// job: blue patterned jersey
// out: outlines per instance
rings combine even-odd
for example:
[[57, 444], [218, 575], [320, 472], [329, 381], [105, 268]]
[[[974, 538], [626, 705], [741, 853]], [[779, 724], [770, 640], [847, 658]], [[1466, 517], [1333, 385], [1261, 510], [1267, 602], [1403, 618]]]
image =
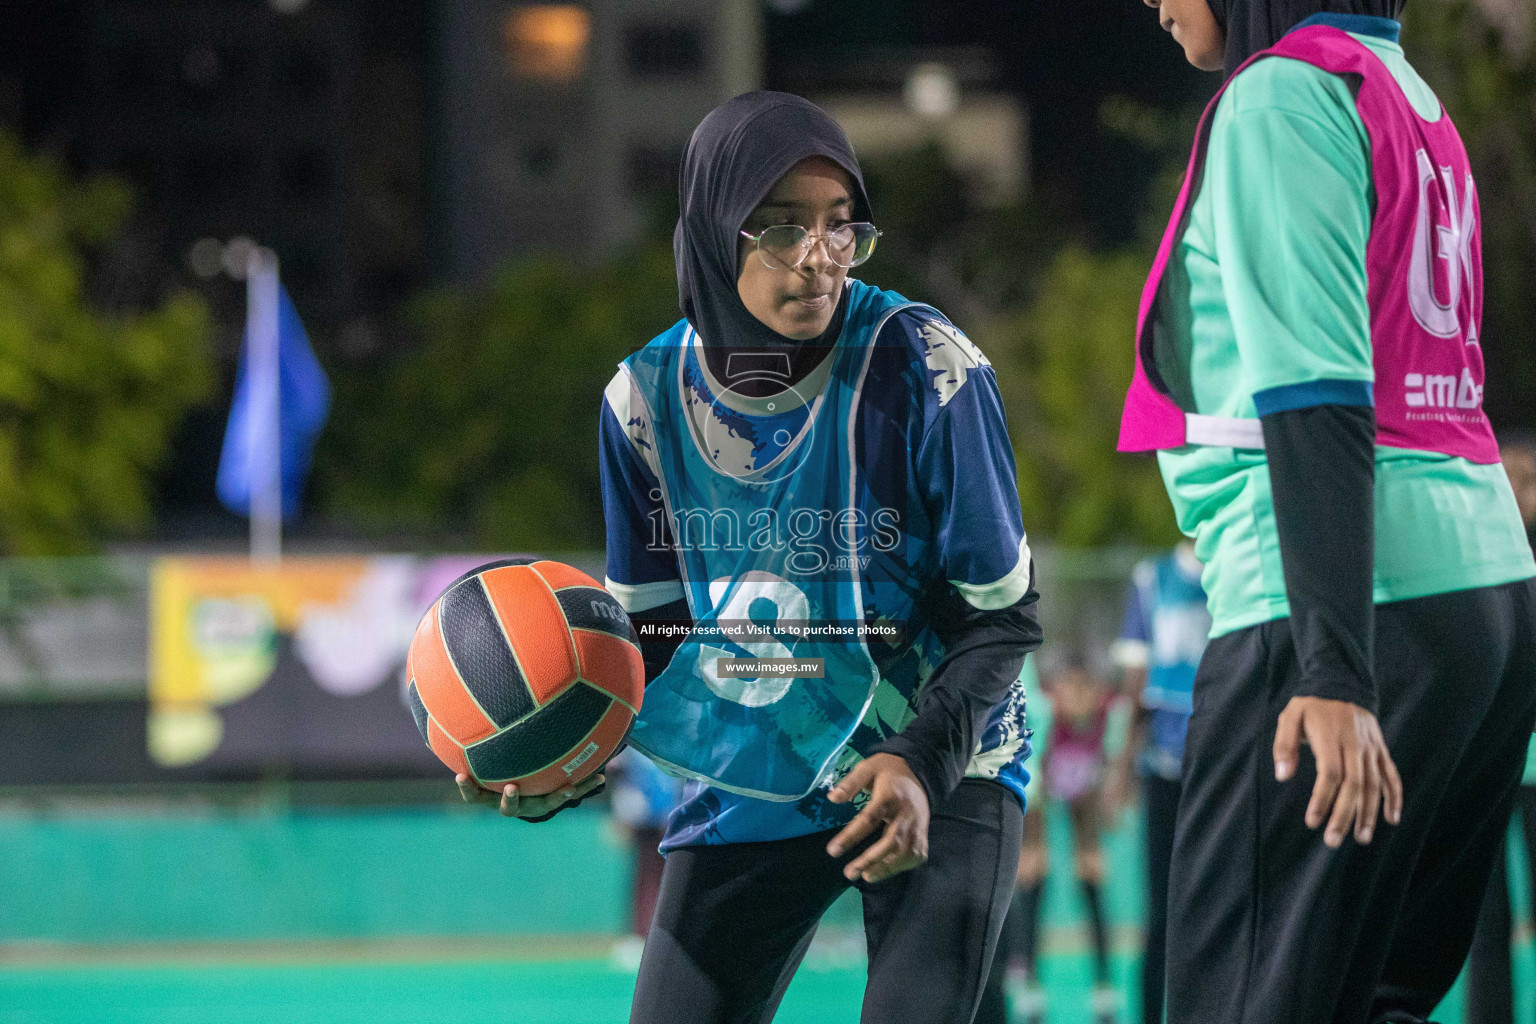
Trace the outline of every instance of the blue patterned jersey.
[[1179, 779], [1192, 700], [1193, 682], [1210, 633], [1211, 618], [1201, 580], [1201, 565], [1186, 546], [1167, 555], [1140, 563], [1135, 569], [1121, 637], [1116, 646], [1116, 659], [1123, 667], [1145, 667], [1148, 675], [1141, 703], [1150, 711], [1146, 746], [1140, 757], [1141, 770], [1171, 780]]
[[[668, 478], [683, 472], [715, 472], [774, 482], [818, 415], [850, 460], [850, 501], [795, 514], [812, 528], [802, 531], [769, 515], [777, 496], [758, 509], [741, 508], [741, 534], [783, 527], [807, 559], [841, 547], [858, 552], [848, 584], [864, 623], [900, 626], [864, 640], [875, 684], [844, 745], [832, 736], [835, 764], [801, 797], [762, 798], [738, 788], [692, 780], [670, 822], [663, 847], [782, 839], [837, 828], [849, 821], [857, 809], [828, 802], [824, 793], [861, 757], [912, 720], [919, 692], [946, 653], [928, 618], [935, 594], [955, 595], [979, 609], [1007, 608], [1026, 595], [1032, 566], [1018, 505], [1013, 457], [993, 370], [981, 351], [935, 310], [893, 302], [890, 295], [850, 281], [849, 313], [839, 350], [862, 329], [879, 331], [852, 363], [839, 351], [792, 390], [763, 400], [739, 395], [715, 380], [686, 321], [651, 343], [675, 350], [645, 385], [631, 372], [620, 372], [607, 389], [602, 414], [602, 475], [607, 532], [607, 587], [630, 612], [641, 612], [687, 596], [696, 620], [716, 597], [685, 571], [706, 528], [732, 529], [725, 509], [708, 522], [703, 510], [674, 508], [689, 481]], [[983, 729], [966, 775], [996, 779], [1023, 798], [1027, 753], [1023, 687], [1017, 684]], [[838, 389], [848, 366], [860, 367], [846, 418], [833, 420], [819, 403]], [[888, 315], [873, 325], [860, 311], [882, 296]], [[687, 463], [663, 458], [671, 445], [690, 445]], [[813, 478], [792, 485], [816, 494]], [[669, 410], [663, 419], [652, 419], [657, 405]], [[840, 544], [823, 544], [833, 531]]]

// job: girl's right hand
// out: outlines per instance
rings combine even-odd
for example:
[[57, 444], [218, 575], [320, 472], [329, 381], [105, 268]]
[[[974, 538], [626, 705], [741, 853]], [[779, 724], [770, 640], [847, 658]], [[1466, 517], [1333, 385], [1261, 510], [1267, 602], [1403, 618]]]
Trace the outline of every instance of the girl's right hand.
[[503, 816], [541, 822], [568, 805], [578, 802], [605, 784], [605, 776], [599, 772], [573, 786], [567, 786], [550, 794], [541, 796], [522, 796], [515, 785], [508, 783], [500, 794], [485, 790], [464, 774], [456, 775], [456, 783], [465, 802], [497, 807]]
[[1316, 765], [1316, 779], [1304, 819], [1308, 828], [1316, 829], [1326, 824], [1324, 843], [1331, 848], [1339, 848], [1351, 830], [1358, 845], [1370, 844], [1380, 812], [1389, 824], [1400, 824], [1403, 809], [1403, 784], [1374, 713], [1346, 701], [1310, 696], [1293, 696], [1279, 717], [1273, 748], [1276, 778], [1284, 784], [1296, 775], [1301, 745], [1310, 746]]

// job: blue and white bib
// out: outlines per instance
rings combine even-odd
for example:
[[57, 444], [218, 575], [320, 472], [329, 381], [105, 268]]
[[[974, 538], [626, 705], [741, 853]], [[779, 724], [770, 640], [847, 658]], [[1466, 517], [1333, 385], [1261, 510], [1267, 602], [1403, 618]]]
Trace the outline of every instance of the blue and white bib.
[[[671, 772], [735, 793], [772, 801], [797, 801], [811, 792], [831, 769], [871, 703], [880, 675], [863, 638], [865, 620], [859, 548], [867, 538], [857, 497], [851, 429], [876, 335], [890, 315], [915, 303], [862, 285], [850, 292], [846, 323], [820, 394], [802, 396], [798, 415], [787, 414], [766, 440], [775, 449], [767, 460], [734, 458], [743, 438], [727, 416], [692, 416], [689, 371], [700, 372], [693, 329], [684, 322], [622, 364], [653, 423], [671, 428], [656, 431], [658, 478], [683, 564], [684, 593], [696, 625], [665, 671], [649, 684], [629, 742]], [[772, 674], [753, 675], [753, 668], [772, 667]]]
[[[687, 598], [690, 622], [664, 624], [695, 629], [667, 672], [654, 676], [642, 707], [641, 745], [689, 780], [661, 848], [777, 840], [840, 828], [859, 808], [826, 799], [835, 780], [911, 723], [930, 679], [947, 656], [938, 617], [1008, 607], [1028, 594], [1032, 564], [1019, 510], [1012, 446], [994, 373], [982, 351], [937, 311], [850, 280], [842, 338], [829, 357], [790, 392], [771, 398], [750, 398], [713, 376], [696, 335], [680, 322], [622, 367], [606, 389], [600, 423], [607, 587], [625, 609], [639, 615]], [[1018, 684], [988, 717], [966, 769], [967, 777], [994, 780], [1024, 799], [1028, 750], [1023, 687]], [[822, 659], [819, 679], [720, 671], [720, 653], [730, 656]], [[867, 628], [861, 645], [854, 630], [857, 613]], [[811, 633], [812, 619], [837, 632]], [[799, 687], [811, 701], [789, 697]]]

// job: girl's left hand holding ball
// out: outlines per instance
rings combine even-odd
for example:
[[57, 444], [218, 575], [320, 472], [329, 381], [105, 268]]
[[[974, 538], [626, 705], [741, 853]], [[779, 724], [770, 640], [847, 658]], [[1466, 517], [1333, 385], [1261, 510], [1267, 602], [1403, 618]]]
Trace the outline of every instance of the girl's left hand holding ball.
[[515, 785], [508, 783], [499, 794], [482, 789], [467, 775], [461, 773], [456, 776], [456, 783], [465, 802], [497, 807], [502, 815], [530, 821], [543, 821], [568, 805], [573, 805], [599, 789], [605, 782], [605, 776], [599, 772], [573, 786], [566, 786], [548, 795], [538, 796], [521, 795]]

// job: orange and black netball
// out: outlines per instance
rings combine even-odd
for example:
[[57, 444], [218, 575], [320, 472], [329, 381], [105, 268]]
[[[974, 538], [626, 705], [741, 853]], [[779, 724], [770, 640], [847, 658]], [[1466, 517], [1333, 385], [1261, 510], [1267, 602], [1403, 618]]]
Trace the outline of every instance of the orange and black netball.
[[512, 782], [526, 795], [544, 795], [584, 779], [599, 769], [621, 746], [640, 707], [644, 686], [644, 669], [633, 628], [623, 609], [594, 579], [571, 567], [551, 560], [521, 564], [494, 562], [454, 582], [425, 614], [411, 643], [407, 666], [409, 704], [425, 741], [444, 764], [493, 792]]

